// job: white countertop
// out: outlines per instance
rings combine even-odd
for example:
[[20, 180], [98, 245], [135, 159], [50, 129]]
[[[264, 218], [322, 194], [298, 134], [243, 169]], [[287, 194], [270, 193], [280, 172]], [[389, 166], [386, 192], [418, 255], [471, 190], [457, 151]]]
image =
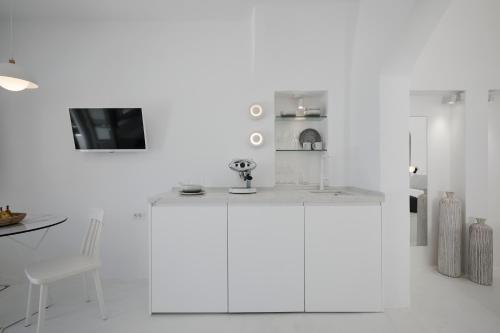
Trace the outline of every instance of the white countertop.
[[205, 204], [272, 204], [303, 205], [328, 204], [337, 204], [341, 203], [354, 204], [383, 203], [385, 196], [382, 192], [371, 191], [353, 187], [327, 187], [326, 190], [342, 192], [340, 194], [323, 192], [324, 193], [312, 193], [318, 188], [296, 187], [285, 186], [281, 187], [269, 187], [257, 188], [257, 194], [232, 194], [228, 193], [228, 188], [205, 188], [205, 195], [189, 196], [179, 194], [179, 189], [175, 187], [172, 191], [156, 195], [149, 199], [149, 203], [154, 206], [194, 204], [196, 205]]

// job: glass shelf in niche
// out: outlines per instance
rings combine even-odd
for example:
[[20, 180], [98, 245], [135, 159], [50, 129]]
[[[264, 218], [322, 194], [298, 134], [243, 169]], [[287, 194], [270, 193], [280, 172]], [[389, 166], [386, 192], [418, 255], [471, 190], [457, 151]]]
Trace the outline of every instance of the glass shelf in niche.
[[328, 149], [317, 150], [313, 150], [295, 149], [276, 149], [277, 152], [326, 152], [327, 150]]
[[277, 121], [318, 121], [323, 120], [327, 118], [327, 116], [277, 116], [275, 117]]

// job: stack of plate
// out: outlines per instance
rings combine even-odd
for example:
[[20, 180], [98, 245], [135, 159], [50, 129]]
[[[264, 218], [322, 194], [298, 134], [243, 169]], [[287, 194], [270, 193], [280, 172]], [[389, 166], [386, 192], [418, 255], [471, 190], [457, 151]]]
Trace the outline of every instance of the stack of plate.
[[179, 192], [182, 195], [201, 195], [205, 194], [205, 192], [203, 188], [203, 186], [195, 184], [181, 184], [181, 188]]
[[301, 147], [306, 142], [313, 144], [317, 142], [322, 142], [322, 138], [320, 134], [317, 130], [310, 128], [309, 128], [302, 131], [299, 136], [299, 140]]

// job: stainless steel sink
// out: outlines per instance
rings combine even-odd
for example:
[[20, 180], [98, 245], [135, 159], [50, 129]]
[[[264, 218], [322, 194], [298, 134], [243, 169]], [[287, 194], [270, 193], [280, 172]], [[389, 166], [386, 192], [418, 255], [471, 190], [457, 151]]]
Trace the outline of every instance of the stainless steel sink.
[[352, 195], [349, 193], [344, 191], [338, 190], [326, 189], [324, 190], [311, 190], [310, 193], [319, 194], [332, 194], [336, 196], [347, 196]]

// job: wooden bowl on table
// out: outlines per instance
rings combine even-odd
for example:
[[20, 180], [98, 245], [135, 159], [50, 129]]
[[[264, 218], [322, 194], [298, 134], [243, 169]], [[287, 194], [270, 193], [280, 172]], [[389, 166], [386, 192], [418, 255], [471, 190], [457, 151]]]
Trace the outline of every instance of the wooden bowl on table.
[[26, 217], [26, 213], [12, 213], [12, 217], [2, 218], [0, 220], [0, 227], [7, 226], [19, 223], [20, 222]]

